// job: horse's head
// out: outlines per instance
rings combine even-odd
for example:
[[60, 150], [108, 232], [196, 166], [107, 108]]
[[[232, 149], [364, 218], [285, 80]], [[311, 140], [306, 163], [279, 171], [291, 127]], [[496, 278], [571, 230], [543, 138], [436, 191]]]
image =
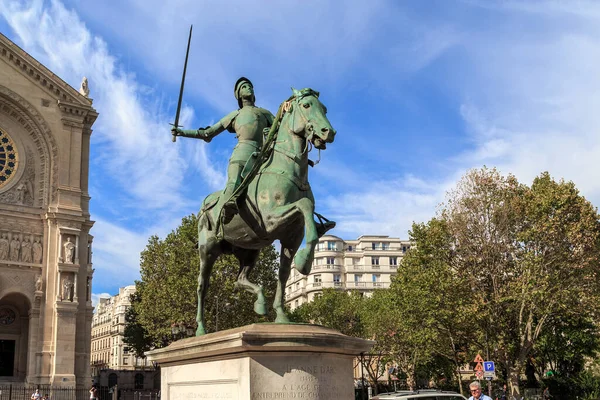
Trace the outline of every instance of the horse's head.
[[291, 122], [290, 127], [295, 134], [303, 136], [313, 144], [318, 149], [326, 149], [326, 143], [332, 143], [336, 133], [326, 116], [327, 109], [318, 99], [319, 93], [309, 88], [299, 90], [293, 89], [293, 96], [287, 101], [290, 114]]

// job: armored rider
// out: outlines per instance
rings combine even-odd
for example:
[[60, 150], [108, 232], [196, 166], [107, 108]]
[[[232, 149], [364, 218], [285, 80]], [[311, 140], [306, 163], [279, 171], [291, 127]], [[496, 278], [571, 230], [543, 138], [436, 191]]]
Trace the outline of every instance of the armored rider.
[[237, 135], [238, 143], [234, 149], [229, 162], [227, 174], [227, 181], [223, 196], [227, 200], [223, 207], [229, 211], [234, 211], [237, 207], [236, 202], [237, 198], [231, 196], [241, 181], [241, 175], [247, 163], [253, 161], [253, 155], [259, 152], [263, 143], [263, 130], [270, 127], [275, 117], [268, 110], [255, 106], [255, 98], [253, 85], [249, 79], [241, 76], [234, 85], [234, 94], [240, 108], [228, 114], [213, 126], [192, 130], [173, 129], [172, 133], [177, 136], [196, 138], [209, 142], [217, 135], [226, 130]]
[[[237, 199], [239, 193], [233, 196], [235, 189], [240, 185], [242, 172], [250, 168], [245, 165], [256, 161], [256, 156], [263, 146], [263, 131], [271, 126], [275, 118], [271, 112], [265, 109], [255, 106], [254, 86], [248, 78], [240, 77], [234, 85], [234, 94], [238, 103], [239, 109], [231, 112], [214, 125], [196, 130], [184, 130], [176, 128], [172, 128], [172, 135], [201, 139], [208, 143], [216, 136], [225, 130], [236, 134], [238, 142], [234, 149], [229, 162], [227, 174], [227, 181], [223, 196], [226, 201], [223, 206], [230, 215], [237, 210]], [[335, 226], [335, 222], [329, 220], [316, 213], [319, 220], [317, 224], [317, 230], [320, 237]]]

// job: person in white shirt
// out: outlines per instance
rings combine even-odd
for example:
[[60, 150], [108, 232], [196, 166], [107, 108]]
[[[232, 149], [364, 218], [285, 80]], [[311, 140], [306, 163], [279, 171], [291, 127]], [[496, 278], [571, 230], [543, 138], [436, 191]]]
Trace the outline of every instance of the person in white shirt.
[[492, 400], [490, 397], [482, 393], [481, 384], [477, 381], [473, 381], [469, 386], [471, 394], [471, 397], [467, 400]]
[[40, 400], [41, 398], [41, 394], [39, 393], [39, 389], [36, 389], [34, 393], [31, 396], [31, 400]]

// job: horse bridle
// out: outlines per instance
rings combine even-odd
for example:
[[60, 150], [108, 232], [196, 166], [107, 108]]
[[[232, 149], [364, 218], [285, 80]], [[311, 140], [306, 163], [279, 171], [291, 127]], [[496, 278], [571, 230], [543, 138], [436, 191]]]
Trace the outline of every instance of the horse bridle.
[[[287, 128], [291, 133], [295, 135], [294, 125], [295, 119], [293, 115], [297, 108], [300, 108], [300, 115], [305, 124], [305, 129], [308, 129], [309, 133], [305, 138], [306, 144], [304, 149], [301, 154], [304, 154], [311, 151], [313, 146], [312, 141], [315, 135], [314, 128], [311, 123], [310, 119], [306, 117], [304, 110], [303, 112], [304, 107], [301, 106], [300, 102], [304, 97], [312, 95], [318, 99], [318, 92], [312, 90], [304, 92], [303, 91], [298, 95], [289, 100], [284, 103], [283, 108], [283, 113], [290, 113], [290, 117], [292, 120], [292, 126]], [[310, 161], [315, 167], [320, 161], [321, 157], [321, 149], [318, 149], [318, 158], [316, 162]], [[296, 107], [292, 106], [292, 102], [296, 102]]]

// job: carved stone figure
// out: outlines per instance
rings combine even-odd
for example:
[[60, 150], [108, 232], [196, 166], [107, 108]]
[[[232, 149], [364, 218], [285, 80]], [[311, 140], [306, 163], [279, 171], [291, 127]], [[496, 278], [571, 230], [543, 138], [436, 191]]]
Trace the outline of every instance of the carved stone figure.
[[30, 241], [29, 237], [25, 237], [22, 243], [21, 244], [21, 252], [20, 259], [22, 262], [31, 263], [32, 261], [32, 244]]
[[12, 239], [10, 243], [10, 260], [13, 261], [19, 261], [19, 253], [21, 245], [20, 241], [19, 241], [17, 236], [15, 234]]
[[63, 244], [64, 250], [64, 262], [68, 264], [73, 264], [73, 260], [75, 245], [76, 244], [72, 243], [70, 237], [67, 237], [67, 241]]
[[42, 291], [43, 283], [42, 277], [41, 275], [37, 275], [36, 281], [35, 284], [35, 290], [39, 292], [40, 291]]
[[33, 248], [33, 262], [38, 264], [42, 262], [42, 253], [43, 249], [39, 237], [36, 237], [34, 242], [32, 246]]
[[31, 184], [30, 182], [26, 180], [26, 181], [22, 182], [18, 185], [16, 189], [18, 194], [17, 199], [17, 204], [21, 205], [28, 204], [30, 203], [29, 199], [32, 195], [32, 189]]
[[88, 81], [86, 77], [83, 77], [79, 91], [80, 93], [86, 97], [89, 97], [89, 92]]
[[73, 301], [73, 289], [74, 285], [72, 281], [68, 277], [63, 280], [62, 300], [65, 301]]
[[7, 260], [9, 255], [9, 242], [7, 238], [7, 234], [3, 232], [0, 238], [0, 260]]

